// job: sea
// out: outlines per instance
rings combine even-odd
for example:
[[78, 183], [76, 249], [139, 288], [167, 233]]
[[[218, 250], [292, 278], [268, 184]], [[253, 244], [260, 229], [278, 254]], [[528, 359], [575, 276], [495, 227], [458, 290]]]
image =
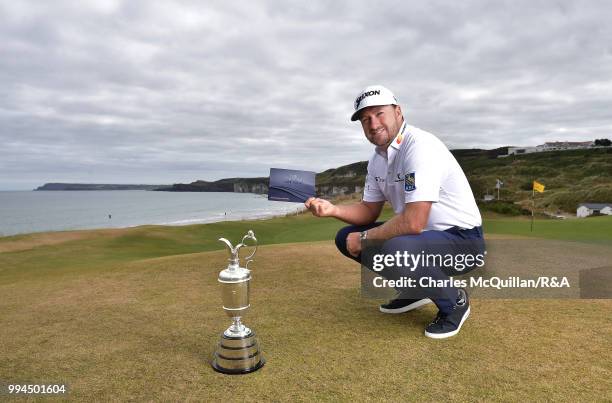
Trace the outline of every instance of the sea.
[[247, 193], [215, 192], [170, 192], [135, 190], [115, 190], [111, 191], [0, 191], [0, 236], [39, 232], [109, 228], [121, 228], [152, 224], [174, 226], [216, 222], [260, 219], [289, 214], [303, 210], [303, 204], [271, 201], [267, 200], [267, 196]]

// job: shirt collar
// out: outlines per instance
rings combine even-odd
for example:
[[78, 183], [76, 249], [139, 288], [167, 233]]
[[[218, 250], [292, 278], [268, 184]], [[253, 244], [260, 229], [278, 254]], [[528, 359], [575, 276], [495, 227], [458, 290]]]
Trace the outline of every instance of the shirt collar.
[[404, 121], [398, 133], [392, 142], [391, 141], [390, 147], [392, 147], [396, 149], [398, 151], [404, 139], [404, 132], [406, 128], [406, 122]]
[[[404, 132], [406, 128], [407, 124], [406, 121], [404, 121], [398, 133], [388, 147], [392, 147], [396, 150], [400, 150], [399, 149], [405, 137]], [[381, 147], [377, 146], [375, 150], [378, 154], [385, 156], [388, 154], [389, 149], [384, 149]]]

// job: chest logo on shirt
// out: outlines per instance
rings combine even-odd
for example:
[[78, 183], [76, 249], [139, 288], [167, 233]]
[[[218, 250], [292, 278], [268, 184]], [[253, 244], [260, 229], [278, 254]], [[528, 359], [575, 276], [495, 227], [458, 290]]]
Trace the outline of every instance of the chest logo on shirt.
[[413, 191], [416, 189], [415, 172], [413, 172], [405, 175], [404, 181], [404, 185], [405, 191], [410, 192], [408, 191]]

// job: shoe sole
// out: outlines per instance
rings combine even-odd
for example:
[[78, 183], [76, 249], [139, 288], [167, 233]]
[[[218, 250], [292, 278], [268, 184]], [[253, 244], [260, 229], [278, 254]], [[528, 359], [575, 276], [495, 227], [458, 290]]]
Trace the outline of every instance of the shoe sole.
[[442, 339], [451, 337], [457, 334], [460, 330], [462, 326], [465, 321], [469, 316], [471, 311], [470, 307], [468, 305], [468, 308], [464, 314], [460, 323], [457, 329], [453, 331], [445, 333], [430, 333], [425, 330], [425, 336], [435, 339]]
[[379, 309], [382, 313], [395, 314], [403, 313], [416, 309], [422, 306], [427, 304], [432, 303], [431, 299], [427, 298], [420, 300], [413, 303], [409, 305], [399, 308], [392, 309], [384, 308], [380, 305]]

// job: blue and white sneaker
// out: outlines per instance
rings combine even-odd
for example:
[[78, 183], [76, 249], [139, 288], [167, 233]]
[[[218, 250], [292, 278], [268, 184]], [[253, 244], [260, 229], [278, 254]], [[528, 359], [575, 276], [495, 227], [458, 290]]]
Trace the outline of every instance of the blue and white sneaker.
[[425, 332], [425, 336], [432, 338], [439, 339], [447, 338], [457, 334], [470, 313], [469, 299], [465, 290], [463, 289], [459, 289], [459, 296], [456, 304], [450, 313], [445, 313], [439, 312], [433, 322], [426, 327]]
[[422, 306], [433, 302], [429, 298], [421, 299], [398, 299], [400, 298], [389, 301], [388, 303], [380, 305], [379, 309], [381, 312], [386, 313], [395, 314], [407, 312], [418, 308]]

